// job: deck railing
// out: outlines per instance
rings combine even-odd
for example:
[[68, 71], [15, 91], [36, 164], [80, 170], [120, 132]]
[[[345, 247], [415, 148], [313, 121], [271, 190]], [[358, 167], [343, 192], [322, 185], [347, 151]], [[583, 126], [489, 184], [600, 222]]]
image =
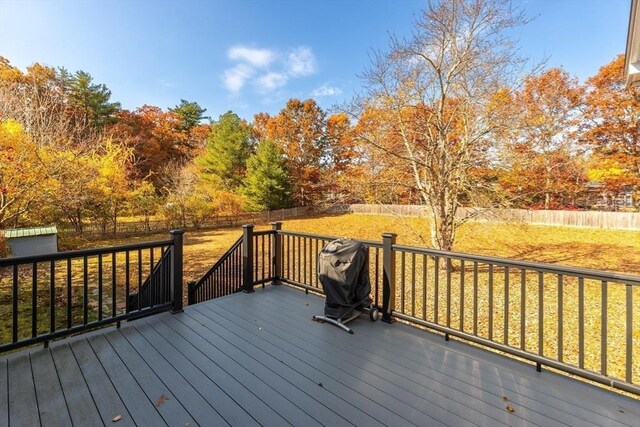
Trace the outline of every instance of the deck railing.
[[[396, 234], [385, 233], [380, 241], [363, 241], [369, 248], [372, 299], [384, 314], [383, 319], [389, 322], [398, 319], [441, 332], [447, 340], [453, 336], [532, 361], [539, 371], [544, 365], [640, 395], [640, 277], [593, 270], [428, 249], [396, 244]], [[337, 237], [281, 230], [280, 222], [274, 223], [271, 230], [254, 233], [251, 225], [244, 227], [244, 234], [233, 247], [242, 246], [241, 256], [236, 254], [235, 285], [230, 291], [252, 291], [254, 286], [265, 282], [286, 283], [314, 292], [323, 293], [316, 270], [318, 254], [326, 244]], [[203, 283], [193, 289], [192, 303], [216, 297], [221, 293], [203, 293]]]
[[106, 248], [73, 251], [44, 255], [0, 259], [0, 352], [42, 342], [46, 345], [51, 340], [101, 326], [169, 310], [182, 311], [183, 252], [183, 230], [171, 231], [171, 238], [161, 241]]

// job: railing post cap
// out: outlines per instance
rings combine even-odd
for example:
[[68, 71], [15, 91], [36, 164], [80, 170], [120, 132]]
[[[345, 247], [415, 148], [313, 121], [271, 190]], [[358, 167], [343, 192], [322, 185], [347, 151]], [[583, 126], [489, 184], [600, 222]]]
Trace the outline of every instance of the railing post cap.
[[396, 233], [383, 233], [382, 236], [384, 238], [390, 238], [394, 239], [398, 236], [397, 235]]
[[185, 230], [181, 229], [175, 229], [168, 232], [172, 235], [183, 235], [185, 232]]
[[283, 222], [281, 221], [273, 221], [275, 222], [271, 222], [270, 225], [278, 227], [282, 225]]
[[242, 228], [246, 229], [250, 228], [254, 228], [254, 224], [250, 223], [251, 224], [246, 224], [242, 225]]

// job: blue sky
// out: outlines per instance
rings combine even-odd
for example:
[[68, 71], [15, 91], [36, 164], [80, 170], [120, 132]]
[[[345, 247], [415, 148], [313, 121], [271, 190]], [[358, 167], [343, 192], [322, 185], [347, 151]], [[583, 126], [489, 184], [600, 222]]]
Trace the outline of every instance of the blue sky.
[[[360, 89], [361, 83], [357, 76], [369, 63], [370, 49], [385, 49], [389, 33], [401, 36], [409, 34], [414, 18], [425, 5], [424, 1], [283, 0], [151, 1], [122, 0], [28, 1], [0, 0], [0, 53], [21, 69], [35, 62], [90, 72], [97, 82], [106, 84], [113, 92], [112, 98], [130, 110], [147, 103], [165, 108], [176, 105], [181, 98], [199, 102], [214, 119], [229, 109], [250, 120], [256, 112], [278, 113], [288, 98], [315, 97], [324, 109], [348, 99]], [[514, 0], [535, 21], [517, 31], [522, 54], [537, 59], [549, 56], [548, 66], [560, 65], [583, 81], [625, 49], [630, 0]]]

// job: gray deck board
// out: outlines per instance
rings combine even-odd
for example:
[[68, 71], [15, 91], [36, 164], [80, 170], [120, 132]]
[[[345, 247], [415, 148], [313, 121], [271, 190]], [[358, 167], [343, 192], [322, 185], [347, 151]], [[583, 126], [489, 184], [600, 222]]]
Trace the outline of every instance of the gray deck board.
[[[319, 328], [318, 324], [310, 321], [298, 323], [297, 328], [284, 329], [280, 327], [286, 319], [283, 315], [274, 312], [273, 308], [261, 301], [262, 313], [259, 306], [251, 310], [252, 314], [260, 317], [260, 321], [284, 339], [296, 341], [298, 346], [319, 357], [330, 360], [348, 370], [357, 370], [361, 367], [371, 375], [380, 377], [378, 381], [386, 381], [389, 386], [398, 385], [395, 390], [391, 389], [388, 393], [398, 396], [404, 395], [403, 400], [413, 402], [414, 408], [421, 408], [426, 404], [422, 401], [430, 402], [459, 415], [464, 411], [466, 421], [484, 425], [507, 424], [511, 425], [526, 424], [548, 425], [557, 421], [537, 413], [527, 414], [521, 410], [516, 417], [504, 410], [504, 406], [500, 396], [495, 399], [495, 403], [500, 402], [500, 406], [487, 403], [488, 396], [482, 393], [474, 393], [477, 389], [467, 387], [463, 392], [448, 386], [444, 380], [440, 383], [432, 377], [426, 377], [421, 374], [424, 368], [419, 370], [407, 368], [395, 360], [379, 358], [371, 348], [376, 341], [359, 340], [354, 335], [337, 334], [334, 339], [322, 339], [326, 331]], [[407, 394], [423, 399], [407, 399]], [[345, 345], [346, 351], [340, 348], [341, 343]], [[329, 332], [342, 332], [338, 330]]]
[[73, 424], [77, 426], [90, 425], [98, 425], [102, 423], [99, 413], [95, 404], [94, 399], [88, 388], [84, 378], [75, 358], [68, 343], [62, 342], [52, 348], [51, 351], [66, 403]]
[[[411, 391], [428, 398], [424, 391], [437, 388], [438, 392], [452, 400], [476, 409], [482, 414], [490, 415], [500, 422], [512, 425], [516, 423], [514, 418], [522, 418], [522, 422], [543, 425], [555, 423], [569, 423], [577, 417], [582, 417], [584, 425], [595, 425], [608, 421], [603, 417], [592, 413], [585, 415], [566, 412], [533, 399], [510, 392], [500, 387], [480, 381], [472, 375], [467, 376], [462, 380], [455, 378], [463, 361], [450, 356], [445, 364], [443, 358], [436, 362], [432, 359], [434, 351], [432, 346], [428, 354], [430, 365], [425, 364], [423, 349], [411, 348], [404, 342], [390, 341], [391, 346], [376, 348], [376, 351], [361, 351], [365, 347], [370, 347], [375, 338], [371, 333], [376, 331], [370, 328], [357, 328], [357, 324], [367, 320], [361, 319], [353, 326], [360, 331], [348, 339], [355, 347], [344, 340], [333, 340], [324, 334], [311, 322], [297, 324], [299, 328], [288, 332], [293, 335], [307, 340], [312, 347], [330, 346], [341, 355], [341, 359], [348, 357], [356, 363], [364, 352], [373, 371], [387, 377], [392, 381], [409, 386]], [[265, 305], [265, 321], [270, 321], [274, 328], [279, 328], [285, 319], [282, 314], [275, 312], [276, 304], [271, 298], [264, 297], [260, 303]], [[305, 317], [311, 317], [310, 305], [294, 304], [291, 310]], [[503, 396], [508, 397], [511, 403], [520, 407], [516, 417], [506, 412]], [[421, 364], [405, 356], [410, 353], [416, 354]], [[386, 351], [389, 347], [402, 350], [394, 353]], [[390, 371], [399, 376], [397, 380], [389, 376]], [[421, 385], [422, 389], [414, 387], [411, 383]]]
[[[550, 412], [563, 417], [556, 410], [564, 412], [584, 423], [590, 422], [600, 425], [628, 425], [634, 420], [633, 416], [640, 416], [640, 403], [590, 385], [549, 371], [538, 373], [531, 364], [527, 364], [452, 340], [446, 343], [441, 336], [405, 325], [398, 324], [390, 325], [380, 324], [373, 327], [363, 319], [354, 324], [355, 341], [384, 341], [390, 345], [376, 347], [375, 354], [408, 366], [417, 374], [429, 374], [440, 371], [449, 379], [448, 383], [471, 381], [481, 387], [492, 390], [496, 397], [506, 396], [513, 402], [519, 399], [538, 408], [543, 413], [550, 416]], [[317, 297], [299, 292], [290, 296], [290, 308], [298, 317], [309, 318], [318, 312], [314, 303]], [[260, 302], [277, 306], [277, 296], [266, 293]], [[337, 340], [336, 345], [340, 346], [341, 342]]]
[[259, 425], [256, 420], [252, 417], [217, 384], [201, 372], [193, 362], [187, 359], [180, 353], [165, 338], [149, 325], [145, 323], [141, 320], [132, 324], [150, 343], [156, 350], [162, 354], [172, 366], [175, 369], [198, 391], [201, 396], [210, 402], [214, 403], [216, 409], [228, 424], [234, 426], [240, 425], [245, 426], [252, 426]]
[[135, 426], [130, 415], [120, 397], [93, 351], [87, 340], [81, 339], [72, 341], [71, 349], [75, 357], [90, 392], [96, 405], [103, 423], [108, 424], [118, 415], [122, 417], [118, 424], [119, 427], [124, 426]]
[[[230, 358], [240, 364], [246, 372], [245, 376], [251, 375], [260, 380], [263, 384], [268, 385], [272, 389], [265, 389], [261, 396], [273, 396], [274, 392], [281, 396], [297, 408], [290, 410], [285, 408], [281, 414], [287, 414], [287, 420], [298, 426], [300, 422], [306, 425], [330, 425], [334, 426], [349, 425], [345, 420], [314, 399], [310, 399], [304, 392], [282, 378], [255, 359], [255, 352], [246, 354], [214, 334], [199, 322], [195, 324], [182, 316], [179, 321], [182, 325], [178, 325], [171, 319], [162, 319], [167, 325], [177, 331], [184, 327], [189, 328], [189, 332], [199, 336], [196, 340], [206, 340], [207, 345], [202, 347], [210, 347], [215, 345], [216, 349], [224, 353]], [[194, 310], [190, 310], [191, 319], [198, 321], [199, 317], [194, 316]], [[203, 316], [199, 318], [204, 322], [209, 323], [209, 319]]]
[[[324, 299], [284, 286], [268, 286], [253, 293], [231, 295], [186, 308], [182, 314], [163, 313], [123, 324], [121, 329], [108, 328], [53, 343], [51, 349], [33, 348], [0, 357], [0, 425], [151, 426], [163, 425], [302, 426], [454, 425], [627, 426], [640, 427], [640, 401], [545, 370], [538, 374], [532, 365], [453, 340], [447, 342], [441, 336], [403, 324], [387, 324], [358, 318], [353, 324], [354, 336], [330, 325], [311, 322], [311, 315], [322, 313]], [[117, 414], [123, 417], [117, 424], [111, 421]], [[505, 405], [512, 405], [516, 412], [508, 413]]]
[[127, 369], [125, 365], [108, 342], [105, 336], [97, 335], [88, 340], [95, 353], [125, 405], [134, 422], [138, 425], [156, 426], [167, 425], [152, 402], [146, 395], [136, 380]]
[[9, 361], [8, 381], [10, 390], [9, 403], [10, 425], [15, 426], [27, 426], [38, 425], [40, 421], [36, 396], [30, 363], [30, 359], [28, 353]]
[[50, 351], [42, 351], [38, 352], [34, 352], [31, 358], [31, 364], [38, 403], [38, 409], [40, 413], [40, 418], [43, 426], [59, 426], [63, 427], [71, 424], [71, 419], [65, 401], [52, 357]]
[[169, 425], [195, 425], [193, 418], [176, 398], [168, 386], [160, 380], [144, 359], [140, 356], [126, 339], [122, 335], [114, 333], [105, 336], [126, 367], [165, 421]]
[[195, 388], [189, 384], [153, 346], [134, 328], [125, 328], [122, 332], [124, 337], [148, 363], [150, 367], [165, 384], [171, 384], [171, 392], [182, 402], [190, 402], [187, 406], [190, 414], [199, 425], [215, 425], [220, 426], [228, 424], [209, 402], [201, 396]]
[[9, 399], [8, 380], [7, 376], [8, 370], [8, 363], [5, 359], [0, 362], [0, 425], [9, 425], [9, 404], [8, 406]]
[[[242, 317], [237, 317], [229, 310], [223, 317], [235, 318], [236, 325], [242, 322], [247, 329], [239, 333], [254, 333], [264, 336], [267, 341], [281, 348], [287, 348], [290, 355], [296, 357], [300, 363], [306, 363], [320, 370], [322, 374], [334, 380], [336, 386], [340, 385], [351, 389], [351, 394], [355, 392], [370, 399], [382, 408], [386, 408], [389, 412], [389, 416], [398, 422], [401, 417], [407, 422], [417, 424], [424, 422], [434, 425], [450, 423], [473, 423], [471, 418], [464, 419], [452, 411], [447, 411], [429, 402], [422, 400], [400, 388], [354, 366], [345, 366], [344, 370], [326, 361], [332, 356], [323, 354], [319, 355], [304, 350], [301, 346], [302, 342], [300, 340], [295, 347], [288, 341], [262, 324], [252, 324]], [[332, 387], [331, 383], [327, 383], [326, 387]], [[233, 322], [227, 326], [233, 328]], [[387, 424], [394, 420], [388, 419]]]

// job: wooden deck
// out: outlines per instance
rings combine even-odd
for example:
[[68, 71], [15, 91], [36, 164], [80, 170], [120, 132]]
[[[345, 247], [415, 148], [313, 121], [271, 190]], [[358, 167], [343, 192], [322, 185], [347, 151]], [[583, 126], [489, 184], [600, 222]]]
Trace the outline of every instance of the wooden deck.
[[113, 425], [229, 426], [304, 426], [327, 425], [333, 427], [352, 425], [374, 426], [505, 425], [576, 425], [640, 425], [640, 402], [548, 371], [539, 373], [531, 366], [455, 341], [398, 323], [390, 325], [361, 318], [352, 324], [356, 334], [350, 335], [332, 326], [310, 321], [312, 315], [323, 312], [323, 299], [285, 286], [268, 286], [251, 294], [237, 294], [186, 307], [183, 314], [165, 313], [123, 324], [121, 329], [110, 328], [53, 343], [49, 349], [36, 348], [0, 357], [0, 425], [21, 426], [49, 425], [74, 426]]

